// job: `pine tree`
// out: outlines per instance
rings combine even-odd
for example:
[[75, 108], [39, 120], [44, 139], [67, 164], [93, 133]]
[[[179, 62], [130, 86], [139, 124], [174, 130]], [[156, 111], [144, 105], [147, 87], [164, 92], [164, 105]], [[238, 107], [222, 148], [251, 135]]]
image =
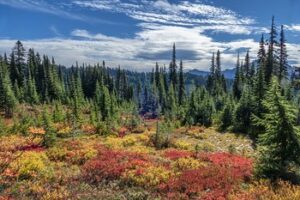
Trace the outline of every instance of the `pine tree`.
[[169, 74], [170, 78], [168, 79], [170, 79], [170, 83], [172, 83], [175, 89], [176, 87], [177, 89], [177, 71], [176, 56], [176, 47], [174, 42], [173, 47], [172, 60], [170, 64], [170, 69], [168, 70], [170, 70]]
[[242, 88], [242, 84], [240, 76], [240, 60], [239, 55], [238, 53], [236, 68], [235, 73], [235, 77], [233, 83], [233, 95], [236, 99], [240, 99], [242, 91], [241, 88]]
[[266, 56], [265, 43], [264, 39], [264, 35], [262, 33], [261, 39], [259, 45], [259, 49], [257, 57], [258, 57], [258, 67], [263, 67], [263, 71], [264, 70], [263, 72], [265, 73]]
[[227, 99], [223, 110], [221, 113], [220, 120], [221, 123], [219, 128], [223, 131], [227, 129], [228, 127], [232, 125], [233, 119], [233, 115], [234, 107], [230, 99]]
[[215, 88], [214, 89], [215, 85], [215, 53], [213, 53], [211, 61], [210, 74], [208, 75], [207, 80], [206, 87], [207, 89], [210, 93], [211, 94], [213, 93]]
[[217, 51], [216, 60], [215, 75], [215, 79], [218, 81], [220, 81], [222, 73], [221, 64], [221, 54], [219, 50]]
[[245, 57], [244, 70], [244, 74], [247, 81], [249, 84], [250, 78], [250, 70], [251, 72], [250, 65], [250, 61], [249, 52], [248, 50]]
[[5, 63], [1, 61], [0, 66], [0, 108], [4, 110], [5, 116], [6, 117], [12, 117], [14, 109], [17, 103], [17, 100], [13, 91], [11, 81], [9, 77], [9, 72]]
[[268, 47], [267, 59], [266, 64], [265, 70], [264, 75], [265, 73], [265, 79], [267, 83], [269, 83], [273, 74], [277, 75], [277, 67], [278, 63], [276, 47], [278, 44], [277, 39], [276, 41], [277, 33], [276, 27], [275, 24], [274, 17], [273, 15], [271, 29], [270, 33], [270, 37]]
[[286, 41], [284, 32], [284, 28], [282, 24], [281, 28], [280, 39], [280, 47], [279, 64], [279, 70], [278, 75], [279, 83], [281, 83], [281, 81], [287, 77], [287, 71], [288, 65], [287, 60], [288, 54], [287, 56]]
[[241, 98], [237, 106], [236, 107], [234, 114], [234, 127], [233, 127], [235, 131], [244, 133], [248, 133], [250, 132], [251, 124], [251, 116], [253, 112], [253, 97], [251, 93], [250, 89], [248, 85], [245, 85], [243, 91]]
[[175, 92], [173, 84], [171, 83], [168, 91], [167, 100], [167, 114], [166, 112], [168, 119], [173, 120], [175, 119], [177, 113], [176, 108], [177, 107], [176, 104]]
[[103, 121], [111, 119], [110, 118], [112, 113], [111, 110], [111, 97], [109, 93], [108, 88], [106, 86], [102, 86], [102, 93], [101, 97], [100, 106], [102, 117], [102, 119]]
[[159, 87], [160, 75], [159, 66], [157, 62], [156, 61], [155, 74], [155, 81], [156, 87]]
[[179, 87], [178, 96], [179, 94], [178, 102], [180, 106], [182, 106], [184, 102], [185, 98], [185, 87], [184, 78], [183, 67], [183, 63], [181, 59], [180, 63], [179, 76]]
[[29, 75], [27, 80], [25, 96], [26, 101], [32, 105], [38, 104], [39, 102], [39, 98], [36, 88], [35, 80], [34, 79], [31, 75], [31, 73], [29, 70]]
[[14, 55], [14, 62], [16, 69], [16, 73], [14, 78], [16, 79], [19, 87], [24, 87], [25, 85], [25, 81], [27, 77], [27, 70], [28, 72], [27, 66], [25, 62], [25, 56], [26, 52], [24, 46], [23, 48], [23, 44], [19, 41], [17, 41], [12, 51], [12, 55]]
[[48, 147], [52, 147], [55, 144], [56, 140], [56, 135], [55, 131], [53, 127], [53, 123], [51, 118], [47, 110], [47, 108], [44, 108], [43, 117], [43, 126], [45, 130], [44, 139], [43, 137], [42, 145], [48, 148]]
[[300, 133], [298, 128], [294, 125], [296, 121], [296, 111], [290, 103], [281, 94], [281, 89], [277, 80], [273, 78], [269, 89], [263, 102], [266, 111], [261, 118], [257, 117], [253, 117], [256, 124], [264, 127], [264, 132], [259, 137], [258, 143], [260, 156], [258, 160], [257, 171], [259, 175], [266, 177], [278, 178], [288, 171], [288, 167], [293, 163], [300, 164]]

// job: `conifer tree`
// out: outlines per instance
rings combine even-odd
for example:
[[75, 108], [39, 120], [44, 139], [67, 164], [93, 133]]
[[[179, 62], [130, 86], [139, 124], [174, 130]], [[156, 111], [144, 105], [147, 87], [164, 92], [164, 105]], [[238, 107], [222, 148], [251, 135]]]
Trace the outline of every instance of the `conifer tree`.
[[29, 70], [28, 75], [29, 73], [26, 86], [25, 98], [28, 103], [32, 105], [38, 104], [39, 102], [39, 98], [36, 88], [35, 80], [34, 79], [31, 75], [31, 73]]
[[236, 68], [235, 73], [235, 77], [233, 83], [233, 95], [236, 99], [240, 99], [242, 91], [241, 92], [242, 84], [240, 76], [240, 60], [239, 55], [238, 53]]
[[109, 92], [107, 87], [106, 86], [102, 86], [102, 93], [101, 97], [100, 106], [102, 116], [102, 120], [104, 121], [110, 119], [112, 111], [111, 113], [111, 100]]
[[299, 129], [295, 127], [296, 117], [296, 111], [290, 103], [281, 94], [281, 88], [276, 78], [272, 78], [271, 85], [267, 92], [265, 100], [263, 102], [266, 111], [261, 118], [257, 117], [257, 116], [253, 118], [257, 125], [264, 127], [264, 131], [259, 137], [258, 143], [260, 155], [258, 159], [257, 171], [259, 175], [266, 177], [276, 178], [284, 175], [287, 171], [289, 166], [294, 163], [298, 165], [300, 164], [300, 134]]
[[183, 63], [181, 59], [180, 63], [179, 76], [179, 89], [178, 93], [179, 95], [178, 102], [180, 106], [183, 105], [185, 98], [185, 87], [184, 78], [183, 67]]
[[288, 54], [287, 56], [286, 41], [284, 32], [284, 28], [282, 24], [281, 28], [280, 37], [280, 47], [279, 64], [279, 70], [278, 75], [279, 83], [281, 83], [281, 81], [287, 77], [287, 73], [288, 64], [287, 60]]
[[236, 107], [234, 114], [234, 127], [233, 127], [235, 131], [244, 133], [248, 133], [250, 132], [251, 124], [251, 116], [253, 112], [253, 97], [251, 93], [250, 89], [248, 85], [245, 85], [243, 91], [241, 98], [237, 106]]
[[16, 69], [16, 73], [14, 78], [16, 79], [19, 87], [23, 87], [25, 86], [25, 82], [27, 75], [27, 69], [28, 71], [25, 61], [25, 56], [26, 52], [24, 46], [23, 48], [23, 44], [19, 41], [17, 41], [12, 51], [12, 55], [14, 55], [14, 62]]
[[278, 45], [278, 43], [276, 39], [277, 37], [277, 32], [274, 19], [274, 15], [272, 18], [272, 23], [271, 27], [270, 36], [268, 43], [268, 49], [266, 65], [264, 75], [265, 73], [265, 79], [267, 83], [269, 83], [273, 74], [277, 75], [277, 71], [278, 59], [276, 48]]
[[259, 50], [257, 55], [258, 61], [258, 67], [263, 67], [263, 73], [265, 73], [266, 56], [265, 43], [264, 39], [264, 35], [262, 33], [261, 39], [259, 45]]
[[208, 91], [212, 94], [214, 89], [215, 77], [215, 55], [214, 51], [212, 57], [211, 62], [210, 73], [207, 78], [207, 82], [206, 86]]
[[169, 77], [170, 81], [170, 85], [172, 83], [175, 89], [176, 87], [177, 89], [177, 71], [176, 56], [176, 47], [174, 42], [173, 47], [172, 60], [170, 64], [170, 69], [168, 70], [170, 70], [169, 74], [170, 78]]
[[55, 131], [53, 127], [53, 123], [48, 111], [47, 112], [47, 108], [44, 108], [43, 117], [43, 126], [45, 130], [45, 133], [43, 138], [42, 145], [46, 147], [52, 147], [56, 141], [56, 135]]
[[219, 80], [220, 82], [222, 73], [221, 64], [221, 54], [219, 50], [217, 52], [216, 59], [215, 74], [215, 78], [218, 82]]
[[4, 112], [6, 117], [12, 117], [14, 109], [17, 103], [17, 98], [16, 100], [15, 95], [12, 88], [11, 81], [9, 77], [9, 72], [5, 63], [4, 62], [0, 62], [0, 108], [3, 109]]
[[156, 87], [159, 87], [160, 75], [159, 66], [157, 62], [156, 61], [155, 74], [155, 81]]
[[171, 83], [168, 91], [167, 100], [167, 115], [168, 119], [173, 120], [175, 119], [177, 111], [176, 110], [176, 106], [177, 108], [176, 103], [175, 92], [173, 84]]
[[225, 104], [224, 108], [221, 113], [220, 120], [221, 124], [220, 125], [220, 130], [224, 131], [225, 130], [230, 126], [232, 125], [233, 119], [233, 115], [234, 107], [231, 100], [229, 99], [227, 99]]
[[244, 66], [244, 74], [247, 81], [249, 84], [250, 78], [250, 70], [251, 72], [250, 66], [250, 62], [249, 51], [247, 51], [245, 58], [245, 62], [243, 68]]

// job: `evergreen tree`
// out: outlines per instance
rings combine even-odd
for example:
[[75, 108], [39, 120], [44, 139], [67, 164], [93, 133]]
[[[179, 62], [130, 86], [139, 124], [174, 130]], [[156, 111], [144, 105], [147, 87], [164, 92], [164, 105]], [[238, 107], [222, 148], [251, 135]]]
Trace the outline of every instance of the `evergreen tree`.
[[0, 62], [0, 107], [4, 112], [6, 117], [12, 117], [14, 109], [17, 103], [17, 100], [13, 91], [11, 81], [9, 77], [9, 72], [5, 63], [6, 62]]
[[211, 61], [210, 73], [207, 78], [206, 89], [207, 87], [207, 89], [210, 93], [211, 94], [213, 93], [215, 80], [215, 53], [213, 53]]
[[260, 156], [258, 160], [257, 171], [259, 175], [274, 178], [284, 175], [287, 171], [289, 166], [294, 163], [300, 165], [300, 134], [299, 129], [295, 127], [296, 117], [296, 112], [292, 105], [281, 94], [281, 89], [277, 80], [273, 78], [269, 89], [263, 102], [266, 111], [261, 118], [257, 117], [254, 117], [254, 121], [260, 126], [264, 126], [264, 132], [259, 137], [258, 143]]
[[268, 47], [267, 59], [266, 64], [265, 70], [264, 75], [265, 73], [265, 79], [267, 83], [269, 83], [273, 74], [277, 75], [278, 56], [277, 55], [276, 47], [278, 44], [277, 39], [276, 41], [277, 36], [277, 32], [274, 19], [274, 17], [273, 15], [271, 29], [270, 33], [270, 37]]
[[176, 47], [174, 42], [173, 47], [172, 60], [170, 64], [169, 74], [170, 78], [169, 77], [170, 81], [170, 85], [172, 83], [175, 88], [177, 88], [177, 71], [176, 56]]
[[55, 131], [53, 127], [53, 123], [49, 114], [47, 110], [47, 108], [45, 108], [43, 114], [43, 126], [45, 130], [44, 139], [43, 137], [42, 145], [46, 147], [52, 147], [56, 141], [56, 135]]
[[229, 99], [227, 99], [227, 100], [224, 107], [223, 111], [221, 112], [220, 121], [221, 123], [219, 128], [223, 131], [227, 129], [228, 127], [232, 125], [233, 119], [233, 115], [234, 107], [231, 100]]
[[251, 116], [253, 112], [253, 97], [251, 94], [251, 93], [250, 89], [248, 85], [245, 85], [243, 91], [241, 98], [237, 106], [236, 107], [234, 114], [234, 127], [233, 127], [235, 131], [244, 133], [248, 133], [250, 132], [251, 124]]
[[258, 64], [258, 67], [263, 67], [263, 73], [265, 72], [266, 56], [265, 43], [264, 39], [264, 35], [262, 33], [261, 39], [259, 45], [259, 50], [257, 55], [258, 61], [257, 60]]
[[176, 104], [175, 92], [173, 84], [171, 83], [168, 91], [167, 100], [167, 112], [166, 112], [168, 119], [173, 120], [175, 119], [177, 113], [176, 108], [177, 107]]
[[34, 79], [31, 75], [31, 73], [29, 70], [29, 75], [27, 80], [25, 96], [26, 102], [30, 103], [32, 105], [38, 104], [39, 102], [39, 98], [36, 88], [35, 80]]
[[25, 49], [20, 41], [17, 41], [12, 51], [12, 55], [14, 55], [14, 62], [16, 73], [14, 78], [16, 79], [19, 87], [23, 87], [25, 86], [25, 82], [27, 75], [27, 66], [25, 62], [25, 56], [26, 52]]
[[243, 68], [244, 66], [244, 75], [248, 83], [249, 83], [250, 79], [250, 70], [251, 72], [250, 66], [250, 62], [249, 51], [247, 51], [245, 58], [245, 62]]
[[240, 99], [242, 91], [241, 88], [242, 88], [242, 84], [240, 76], [240, 60], [239, 55], [238, 53], [236, 68], [235, 73], [235, 77], [233, 83], [233, 95], [236, 99]]
[[286, 41], [284, 32], [284, 28], [282, 24], [281, 28], [280, 39], [280, 47], [279, 64], [279, 70], [278, 75], [279, 83], [281, 83], [281, 81], [287, 77], [287, 73], [288, 64], [287, 60], [288, 54], [287, 56]]
[[185, 98], [185, 87], [184, 78], [183, 67], [183, 63], [181, 59], [180, 63], [179, 76], [179, 92], [178, 90], [179, 95], [178, 102], [180, 106], [182, 106], [184, 102]]

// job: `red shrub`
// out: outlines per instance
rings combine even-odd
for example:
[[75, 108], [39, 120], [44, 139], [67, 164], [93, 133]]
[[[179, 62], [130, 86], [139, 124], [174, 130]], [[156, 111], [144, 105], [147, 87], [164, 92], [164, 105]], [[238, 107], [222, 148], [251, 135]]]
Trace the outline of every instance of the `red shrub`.
[[180, 158], [184, 158], [189, 157], [193, 155], [191, 152], [187, 151], [172, 149], [170, 150], [168, 150], [164, 152], [164, 156], [169, 159], [172, 160], [176, 160]]
[[200, 198], [206, 200], [225, 200], [227, 196], [237, 184], [247, 180], [251, 177], [252, 173], [252, 161], [246, 158], [238, 156], [225, 153], [216, 153], [212, 154], [199, 155], [202, 160], [210, 162], [209, 165], [200, 169], [183, 171], [182, 174], [177, 177], [173, 177], [167, 184], [160, 185], [159, 190], [160, 188], [161, 193], [167, 195], [167, 199], [183, 199]]
[[148, 159], [145, 155], [141, 154], [125, 152], [115, 151], [104, 148], [102, 148], [99, 152], [98, 156], [95, 158], [86, 162], [82, 169], [82, 176], [85, 181], [95, 184], [101, 181], [106, 180], [113, 180], [117, 179], [128, 169], [135, 168], [141, 166], [141, 167], [145, 166], [149, 163]]
[[197, 197], [201, 197], [201, 199], [208, 199], [206, 200], [215, 199], [224, 199], [231, 190], [234, 184], [235, 180], [231, 175], [231, 173], [222, 167], [215, 166], [207, 167], [195, 170], [189, 170], [185, 171], [178, 177], [173, 178], [166, 184], [160, 186], [161, 191], [166, 194], [167, 194], [168, 198], [173, 199], [178, 199], [178, 197], [184, 199], [188, 199]]
[[247, 179], [251, 177], [253, 169], [252, 164], [253, 164], [251, 159], [245, 158], [240, 156], [227, 153], [215, 153], [211, 154], [207, 154], [202, 156], [203, 160], [209, 161], [216, 165], [227, 168], [227, 169], [232, 171], [233, 176], [236, 178]]
[[45, 150], [44, 148], [39, 145], [35, 144], [30, 144], [32, 145], [27, 145], [18, 147], [17, 149], [21, 151], [31, 151], [40, 152]]

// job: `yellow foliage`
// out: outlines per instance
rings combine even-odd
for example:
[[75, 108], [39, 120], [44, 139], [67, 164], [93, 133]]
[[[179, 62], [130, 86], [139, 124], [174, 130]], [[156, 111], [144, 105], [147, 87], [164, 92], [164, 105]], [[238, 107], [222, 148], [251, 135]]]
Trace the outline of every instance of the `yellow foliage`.
[[231, 200], [254, 200], [258, 199], [267, 200], [296, 200], [300, 199], [300, 187], [298, 186], [289, 184], [288, 182], [280, 181], [275, 185], [277, 186], [272, 186], [270, 182], [266, 181], [260, 181], [252, 184], [244, 191], [231, 194], [228, 199]]
[[209, 142], [204, 142], [202, 143], [197, 145], [196, 149], [197, 151], [212, 152], [216, 150], [216, 149], [215, 145]]
[[105, 139], [104, 144], [110, 148], [115, 149], [121, 149], [136, 146], [141, 146], [146, 145], [149, 143], [150, 139], [148, 135], [142, 134], [129, 134], [131, 135], [126, 135], [126, 136], [122, 138], [118, 137], [110, 136]]
[[193, 169], [197, 169], [206, 165], [205, 163], [199, 161], [199, 160], [189, 157], [185, 157], [187, 158], [180, 158], [173, 163], [172, 164], [172, 168], [174, 168], [174, 169], [179, 171]]
[[66, 187], [61, 187], [57, 188], [52, 191], [47, 191], [41, 198], [41, 200], [46, 200], [63, 199], [68, 199], [68, 198], [70, 195]]
[[185, 150], [191, 150], [193, 148], [192, 144], [183, 140], [176, 140], [173, 145], [174, 145], [175, 148]]
[[140, 168], [126, 171], [124, 175], [123, 176], [124, 181], [128, 181], [133, 184], [136, 185], [144, 187], [153, 187], [158, 185], [161, 183], [165, 182], [172, 176], [173, 172], [163, 167], [159, 166], [158, 167], [154, 166], [150, 166], [145, 168]]
[[128, 151], [131, 152], [146, 154], [149, 154], [155, 152], [155, 150], [153, 148], [141, 145], [133, 145], [135, 146], [131, 146], [125, 149]]
[[45, 130], [42, 128], [33, 127], [29, 127], [28, 131], [30, 134], [37, 135], [44, 135], [45, 134]]
[[88, 160], [95, 157], [97, 155], [97, 151], [92, 146], [87, 143], [79, 143], [75, 146], [73, 148], [71, 145], [67, 147], [66, 146], [62, 146], [50, 148], [47, 152], [47, 154], [50, 159], [50, 160], [57, 161], [65, 161], [69, 163], [75, 164], [79, 164], [79, 165], [83, 164]]
[[72, 128], [68, 126], [64, 127], [60, 129], [59, 129], [57, 133], [60, 135], [70, 134], [72, 130]]
[[123, 147], [123, 143], [122, 138], [112, 137], [114, 136], [109, 136], [109, 138], [108, 136], [104, 142], [105, 145], [110, 148], [115, 149], [119, 149]]
[[15, 173], [17, 177], [24, 178], [30, 178], [40, 176], [46, 177], [50, 177], [52, 173], [52, 170], [50, 162], [47, 156], [44, 152], [24, 152], [20, 157], [11, 163], [8, 169]]

